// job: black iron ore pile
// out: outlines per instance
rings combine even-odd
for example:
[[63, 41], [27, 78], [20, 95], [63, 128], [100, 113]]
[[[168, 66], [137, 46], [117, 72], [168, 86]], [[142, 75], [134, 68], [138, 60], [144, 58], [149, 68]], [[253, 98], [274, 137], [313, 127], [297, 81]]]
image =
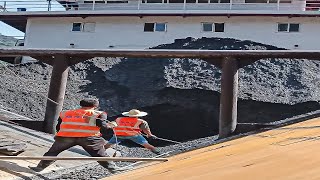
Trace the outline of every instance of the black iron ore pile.
[[[95, 97], [100, 99], [100, 109], [107, 111], [111, 121], [122, 113], [121, 112], [136, 108], [147, 112], [150, 114], [145, 118], [149, 123], [154, 134], [164, 138], [187, 142], [187, 145], [170, 145], [157, 141], [151, 142], [161, 147], [161, 151], [190, 149], [198, 144], [200, 138], [205, 138], [200, 141], [211, 143], [218, 132], [218, 123], [221, 69], [201, 60], [189, 59], [151, 59], [117, 58], [96, 58], [72, 66], [69, 75], [65, 100], [64, 109], [76, 108], [80, 99], [87, 97]], [[319, 70], [320, 62], [304, 59], [262, 59], [239, 70], [239, 86], [238, 119], [239, 124], [270, 123], [315, 111], [319, 109], [320, 91], [320, 75]], [[47, 94], [50, 78], [51, 66], [41, 63], [28, 63], [30, 64], [0, 66], [0, 107], [34, 119], [40, 124], [43, 120]], [[281, 48], [250, 41], [244, 41], [227, 38], [176, 39], [172, 44], [165, 44], [152, 48], [165, 49], [196, 49], [229, 50], [265, 49], [276, 50]], [[58, 177], [68, 179], [93, 179], [105, 176], [107, 172], [97, 166], [87, 167], [85, 171], [74, 171]], [[151, 157], [153, 154], [139, 147], [120, 147], [124, 156]]]

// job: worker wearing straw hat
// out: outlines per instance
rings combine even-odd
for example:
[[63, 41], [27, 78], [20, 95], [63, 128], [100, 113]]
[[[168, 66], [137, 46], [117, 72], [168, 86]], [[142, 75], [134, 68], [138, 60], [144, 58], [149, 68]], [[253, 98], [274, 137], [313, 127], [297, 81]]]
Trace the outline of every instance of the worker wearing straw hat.
[[120, 117], [116, 119], [117, 126], [113, 128], [114, 132], [114, 135], [108, 142], [105, 146], [106, 149], [111, 147], [112, 145], [117, 143], [117, 141], [126, 140], [124, 139], [130, 140], [136, 143], [141, 145], [146, 148], [150, 150], [154, 153], [159, 155], [160, 153], [158, 149], [153, 146], [142, 136], [141, 131], [145, 133], [149, 139], [150, 138], [156, 139], [156, 136], [151, 133], [148, 123], [144, 120], [139, 118], [147, 115], [147, 113], [136, 109], [133, 109], [128, 112], [123, 112], [122, 115], [126, 116], [124, 117]]

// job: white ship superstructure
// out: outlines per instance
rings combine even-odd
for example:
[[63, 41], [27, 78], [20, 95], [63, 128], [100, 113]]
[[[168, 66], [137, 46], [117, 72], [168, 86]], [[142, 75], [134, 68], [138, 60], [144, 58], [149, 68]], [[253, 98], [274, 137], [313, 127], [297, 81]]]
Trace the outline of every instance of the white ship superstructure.
[[0, 20], [12, 26], [25, 32], [25, 41], [24, 46], [32, 48], [65, 48], [122, 49], [126, 48], [135, 49], [144, 49], [167, 43], [172, 43], [176, 39], [191, 37], [196, 38], [209, 37], [232, 38], [243, 40], [249, 40], [288, 49], [320, 49], [318, 45], [318, 33], [320, 29], [320, 3], [303, 0], [116, 0], [82, 1], [70, 0], [68, 1], [24, 1], [20, 2], [0, 1], [2, 8], [0, 15]]

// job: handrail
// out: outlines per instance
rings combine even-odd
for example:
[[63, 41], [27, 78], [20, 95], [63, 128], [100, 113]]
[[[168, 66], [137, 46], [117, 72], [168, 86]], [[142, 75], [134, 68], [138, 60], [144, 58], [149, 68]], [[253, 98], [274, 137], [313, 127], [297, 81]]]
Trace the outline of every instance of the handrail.
[[7, 11], [5, 7], [6, 3], [4, 3], [4, 6], [0, 5], [0, 12], [4, 12]]
[[[82, 0], [76, 0], [73, 2], [68, 1], [50, 0], [18, 0], [12, 1], [0, 0], [0, 5], [7, 11], [54, 11], [77, 10], [138, 10], [136, 11], [143, 10], [237, 10], [242, 11], [251, 10], [255, 10], [262, 11], [260, 10], [287, 11], [314, 11], [320, 9], [320, 2], [308, 1], [303, 1], [291, 0], [299, 3], [289, 3], [281, 2], [281, 0], [277, 0], [277, 3], [239, 3], [232, 0], [229, 0], [229, 3], [210, 3], [210, 0], [208, 0], [208, 3], [189, 3], [185, 0], [180, 3], [164, 3], [164, 1], [157, 3], [146, 3], [140, 0], [94, 0], [90, 1]], [[121, 1], [124, 3], [117, 3], [117, 1]]]

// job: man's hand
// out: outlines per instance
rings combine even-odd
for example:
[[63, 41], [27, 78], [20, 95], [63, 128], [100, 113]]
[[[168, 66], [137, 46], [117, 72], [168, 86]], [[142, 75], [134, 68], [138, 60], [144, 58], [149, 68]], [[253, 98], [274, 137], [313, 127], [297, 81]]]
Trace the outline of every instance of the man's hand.
[[118, 126], [116, 122], [114, 121], [110, 122], [107, 123], [108, 128], [113, 128]]
[[154, 135], [151, 134], [151, 135], [146, 136], [151, 139], [157, 139], [158, 137]]

